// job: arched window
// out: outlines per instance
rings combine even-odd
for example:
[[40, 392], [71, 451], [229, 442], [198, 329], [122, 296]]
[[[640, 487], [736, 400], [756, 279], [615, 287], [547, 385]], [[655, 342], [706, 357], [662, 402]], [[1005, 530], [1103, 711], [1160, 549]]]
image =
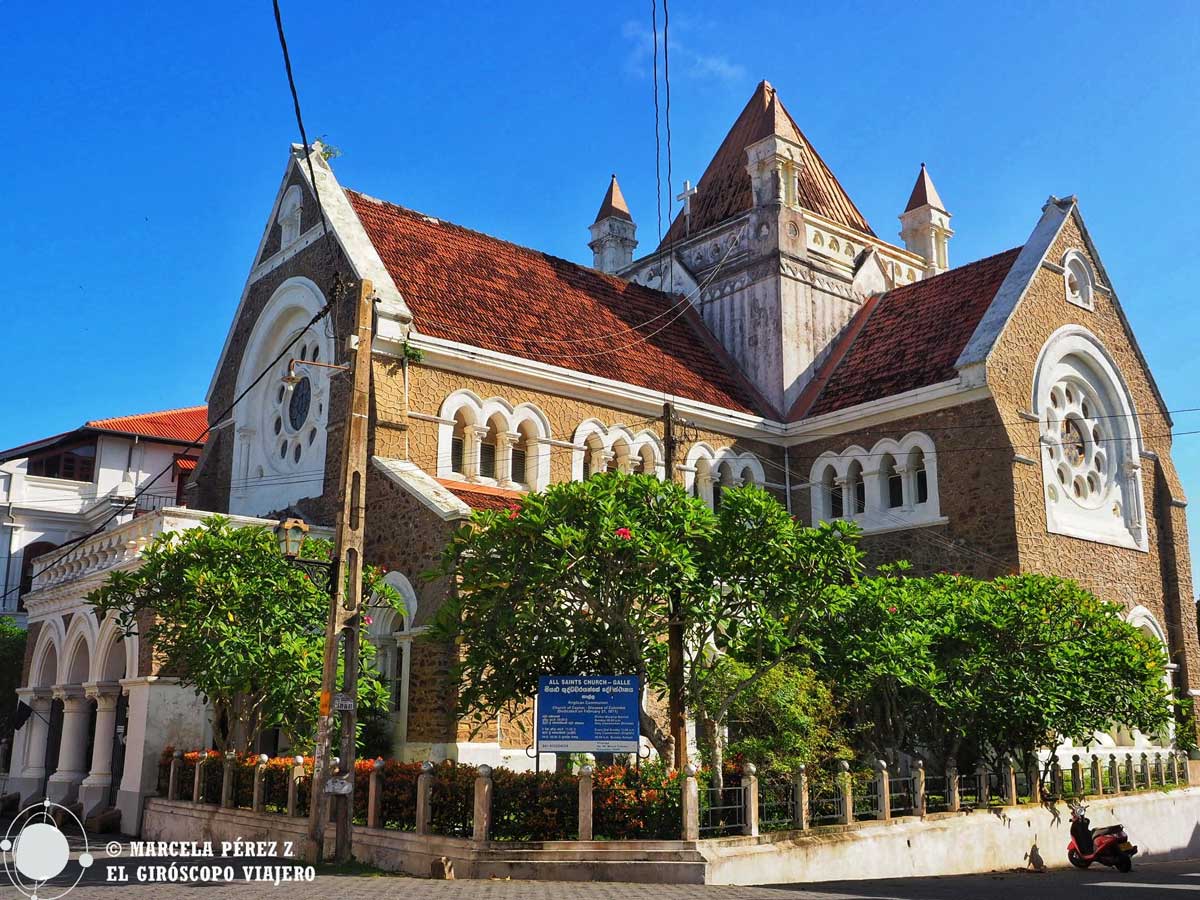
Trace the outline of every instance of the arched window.
[[928, 474], [924, 451], [917, 446], [910, 451], [908, 459], [908, 474], [911, 486], [910, 491], [914, 504], [919, 505], [928, 503], [929, 497], [929, 491]]
[[849, 515], [853, 517], [865, 514], [866, 510], [866, 488], [862, 465], [856, 460], [850, 463], [847, 474], [846, 485], [850, 503]]
[[496, 415], [487, 422], [486, 433], [482, 435], [479, 447], [479, 460], [478, 475], [482, 478], [496, 480], [498, 471], [499, 435], [506, 432], [506, 423]]
[[888, 509], [896, 509], [902, 507], [904, 503], [903, 488], [903, 480], [900, 472], [898, 471], [895, 458], [890, 454], [885, 454], [882, 458], [880, 468], [882, 495], [882, 505]]
[[612, 442], [611, 455], [606, 467], [608, 472], [622, 472], [627, 473], [631, 471], [631, 453], [629, 443], [623, 438], [619, 438]]
[[722, 498], [722, 492], [726, 489], [737, 486], [738, 482], [735, 477], [730, 462], [726, 461], [720, 463], [717, 469], [717, 476], [713, 482], [712, 507], [714, 511], [719, 510]]
[[842, 486], [839, 482], [836, 470], [833, 465], [828, 465], [825, 469], [821, 481], [821, 490], [825, 512], [825, 521], [842, 518], [845, 513], [843, 491]]
[[511, 480], [518, 484], [530, 487], [536, 486], [537, 482], [536, 463], [538, 442], [536, 431], [532, 422], [527, 420], [519, 425], [517, 429], [518, 437], [511, 448], [510, 474]]
[[467, 464], [468, 428], [473, 424], [466, 410], [460, 410], [455, 414], [450, 449], [450, 467], [452, 472], [465, 477], [468, 473]]
[[1120, 546], [1147, 549], [1141, 486], [1141, 444], [1135, 408], [1114, 361], [1096, 337], [1078, 326], [1068, 326], [1055, 333], [1043, 348], [1035, 380], [1034, 410], [1038, 413], [1041, 429], [1043, 485], [1049, 531]]

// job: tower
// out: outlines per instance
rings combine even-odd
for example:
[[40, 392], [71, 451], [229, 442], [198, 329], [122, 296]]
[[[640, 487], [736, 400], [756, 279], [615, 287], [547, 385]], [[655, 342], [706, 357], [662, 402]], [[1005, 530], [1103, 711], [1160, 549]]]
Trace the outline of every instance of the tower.
[[589, 228], [592, 240], [588, 243], [594, 254], [594, 268], [607, 273], [614, 273], [632, 263], [633, 252], [637, 245], [635, 224], [614, 173], [594, 222]]
[[904, 242], [906, 249], [923, 257], [926, 261], [925, 275], [935, 275], [948, 270], [948, 242], [953, 233], [949, 226], [951, 215], [946, 210], [923, 162], [917, 179], [904, 212], [899, 217], [902, 224], [900, 235]]

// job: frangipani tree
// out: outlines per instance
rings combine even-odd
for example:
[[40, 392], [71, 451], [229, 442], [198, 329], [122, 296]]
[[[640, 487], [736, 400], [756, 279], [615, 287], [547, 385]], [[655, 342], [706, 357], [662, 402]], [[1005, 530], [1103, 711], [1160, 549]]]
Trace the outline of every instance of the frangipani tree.
[[[219, 749], [249, 751], [259, 731], [278, 726], [300, 745], [311, 742], [315, 729], [330, 594], [282, 555], [274, 533], [263, 527], [233, 527], [226, 518], [213, 516], [194, 529], [160, 534], [144, 551], [139, 569], [112, 572], [104, 585], [87, 597], [100, 620], [113, 613], [126, 633], [138, 633], [143, 646], [152, 648], [164, 672], [176, 675], [212, 705], [214, 739]], [[386, 703], [386, 691], [373, 667], [374, 648], [365, 637], [361, 642], [358, 702], [362, 710], [379, 709]], [[363, 593], [377, 606], [386, 605], [402, 611], [402, 601], [377, 567], [364, 567]], [[318, 559], [330, 558], [330, 542], [308, 539], [300, 555]], [[358, 626], [365, 630], [369, 608]]]

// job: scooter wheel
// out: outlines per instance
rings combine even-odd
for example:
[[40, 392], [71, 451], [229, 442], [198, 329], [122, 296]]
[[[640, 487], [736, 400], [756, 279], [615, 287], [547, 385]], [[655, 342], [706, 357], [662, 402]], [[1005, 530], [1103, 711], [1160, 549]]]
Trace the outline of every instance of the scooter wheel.
[[1132, 868], [1132, 862], [1129, 856], [1122, 854], [1115, 860], [1114, 867], [1121, 873], [1129, 873]]
[[1068, 861], [1074, 866], [1080, 869], [1087, 869], [1090, 865], [1090, 861], [1082, 858], [1076, 850], [1073, 849], [1068, 851]]

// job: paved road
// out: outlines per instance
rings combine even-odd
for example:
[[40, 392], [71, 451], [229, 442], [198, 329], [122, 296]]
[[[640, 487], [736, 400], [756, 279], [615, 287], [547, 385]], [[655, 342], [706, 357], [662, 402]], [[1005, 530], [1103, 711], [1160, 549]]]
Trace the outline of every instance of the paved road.
[[[68, 895], [75, 900], [113, 900], [117, 897], [133, 900], [200, 900], [206, 896], [314, 900], [335, 897], [339, 900], [373, 900], [399, 896], [407, 900], [691, 900], [698, 897], [702, 900], [952, 900], [990, 900], [996, 898], [1020, 898], [1024, 900], [1132, 900], [1187, 897], [1190, 892], [1200, 898], [1200, 860], [1166, 863], [1141, 863], [1126, 877], [1109, 870], [1057, 870], [1041, 874], [1019, 872], [938, 878], [761, 887], [707, 887], [622, 884], [459, 880], [448, 882], [390, 876], [320, 873], [313, 883], [283, 884], [238, 882], [232, 885], [102, 883], [106, 861], [102, 849], [88, 877]], [[267, 863], [271, 860], [244, 860], [248, 864]], [[58, 892], [47, 887], [42, 893], [48, 897]], [[63, 875], [73, 876], [73, 868]], [[10, 896], [0, 889], [0, 897]]]

